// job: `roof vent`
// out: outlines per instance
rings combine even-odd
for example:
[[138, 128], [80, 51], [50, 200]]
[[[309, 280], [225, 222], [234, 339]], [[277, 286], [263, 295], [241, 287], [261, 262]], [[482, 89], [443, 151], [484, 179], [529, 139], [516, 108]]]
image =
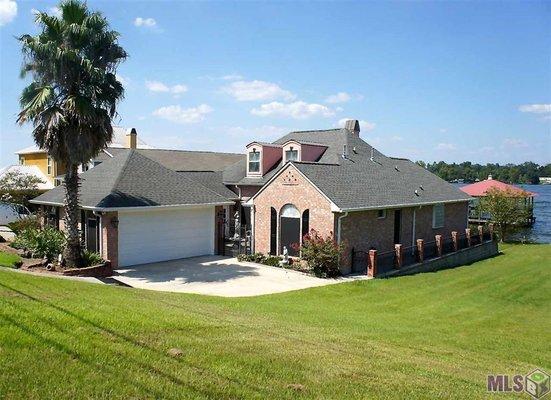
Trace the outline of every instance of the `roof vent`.
[[374, 161], [374, 149], [375, 148], [371, 147], [371, 150], [370, 159], [373, 163]]
[[349, 154], [348, 153], [348, 145], [344, 144], [346, 145], [343, 145], [343, 149], [342, 156], [343, 159], [348, 159]]
[[415, 195], [418, 196], [419, 196], [419, 194], [418, 190], [415, 190]]
[[358, 136], [359, 136], [360, 132], [360, 125], [358, 120], [346, 120], [345, 125], [345, 129], [353, 133]]

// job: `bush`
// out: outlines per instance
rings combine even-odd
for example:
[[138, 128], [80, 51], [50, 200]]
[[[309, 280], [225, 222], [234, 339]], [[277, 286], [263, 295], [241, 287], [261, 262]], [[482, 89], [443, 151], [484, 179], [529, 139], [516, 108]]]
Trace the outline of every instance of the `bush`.
[[276, 256], [268, 256], [264, 259], [263, 264], [270, 266], [279, 267], [280, 265], [281, 258]]
[[242, 261], [259, 263], [263, 263], [266, 258], [262, 253], [255, 253], [250, 255], [246, 254], [239, 254], [237, 257], [238, 261]]
[[64, 233], [52, 227], [46, 227], [42, 230], [32, 228], [26, 229], [21, 232], [20, 233], [13, 242], [13, 247], [20, 249], [26, 249], [32, 252], [33, 257], [46, 258], [49, 260], [53, 260], [58, 254], [62, 253], [66, 243], [66, 239]]
[[83, 262], [85, 267], [97, 265], [103, 263], [104, 261], [102, 257], [99, 253], [86, 250], [85, 250], [83, 254]]
[[30, 229], [40, 229], [40, 222], [36, 216], [29, 216], [29, 217], [18, 220], [7, 224], [10, 229], [17, 235], [18, 235], [25, 230]]
[[344, 246], [336, 243], [332, 236], [324, 238], [319, 235], [315, 230], [311, 230], [310, 233], [304, 236], [303, 243], [300, 249], [302, 259], [306, 261], [309, 267], [316, 276], [325, 278], [330, 277], [335, 277], [340, 275], [339, 265]]

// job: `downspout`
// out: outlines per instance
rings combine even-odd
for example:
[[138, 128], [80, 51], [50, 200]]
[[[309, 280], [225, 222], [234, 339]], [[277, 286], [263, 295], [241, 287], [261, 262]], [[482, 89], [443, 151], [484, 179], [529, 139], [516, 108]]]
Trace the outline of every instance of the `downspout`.
[[342, 219], [348, 216], [349, 212], [347, 210], [345, 213], [338, 217], [337, 230], [337, 244], [339, 244], [340, 246], [341, 240], [341, 235]]

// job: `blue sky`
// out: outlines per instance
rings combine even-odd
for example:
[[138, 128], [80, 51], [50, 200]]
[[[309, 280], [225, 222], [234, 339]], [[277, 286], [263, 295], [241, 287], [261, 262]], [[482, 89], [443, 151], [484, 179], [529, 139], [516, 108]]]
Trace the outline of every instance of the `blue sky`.
[[[136, 128], [141, 138], [155, 147], [238, 152], [251, 140], [271, 141], [291, 130], [335, 128], [346, 117], [362, 120], [362, 137], [388, 155], [427, 160], [490, 162], [551, 162], [551, 2], [264, 2], [88, 1], [91, 8], [101, 10], [121, 36], [121, 43], [131, 56], [118, 70], [126, 88], [126, 96], [120, 105], [118, 125]], [[26, 82], [18, 78], [21, 61], [20, 47], [13, 36], [35, 32], [32, 9], [56, 12], [54, 2], [0, 0], [0, 166], [16, 162], [14, 151], [32, 144], [30, 126], [17, 127], [18, 97]]]

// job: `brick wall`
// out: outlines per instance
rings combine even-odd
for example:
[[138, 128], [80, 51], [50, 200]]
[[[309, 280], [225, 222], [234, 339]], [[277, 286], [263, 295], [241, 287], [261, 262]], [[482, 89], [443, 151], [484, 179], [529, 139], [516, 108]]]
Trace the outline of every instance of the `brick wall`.
[[[309, 223], [310, 229], [316, 229], [321, 235], [330, 235], [334, 230], [334, 216], [331, 210], [329, 201], [313, 186], [297, 172], [293, 166], [290, 166], [277, 178], [254, 200], [255, 212], [255, 251], [265, 253], [269, 253], [270, 249], [270, 235], [271, 207], [275, 208], [278, 214], [278, 219], [281, 208], [286, 204], [293, 204], [299, 211], [302, 216], [303, 210], [310, 209]], [[278, 252], [279, 250], [279, 231], [278, 233]]]
[[[378, 219], [376, 210], [365, 211], [349, 213], [342, 221], [341, 239], [346, 242], [348, 249], [367, 251], [373, 246], [380, 252], [390, 251], [394, 249], [394, 210], [386, 210], [386, 218]], [[468, 202], [445, 204], [444, 212], [445, 218], [444, 227], [435, 229], [432, 228], [432, 206], [415, 207], [415, 239], [423, 239], [427, 242], [435, 241], [435, 235], [440, 234], [446, 239], [451, 237], [451, 231], [463, 232], [467, 225]], [[414, 208], [402, 208], [400, 235], [400, 240], [404, 247], [412, 246], [413, 224], [413, 216]], [[349, 257], [346, 253], [343, 259], [343, 272], [349, 271]]]
[[[111, 223], [114, 219], [118, 221], [118, 212], [106, 212], [101, 217], [101, 226], [102, 230], [101, 235], [103, 245], [102, 248], [102, 256], [105, 260], [109, 260], [113, 268], [116, 268], [118, 265], [118, 224]], [[113, 225], [117, 225], [116, 227]]]

